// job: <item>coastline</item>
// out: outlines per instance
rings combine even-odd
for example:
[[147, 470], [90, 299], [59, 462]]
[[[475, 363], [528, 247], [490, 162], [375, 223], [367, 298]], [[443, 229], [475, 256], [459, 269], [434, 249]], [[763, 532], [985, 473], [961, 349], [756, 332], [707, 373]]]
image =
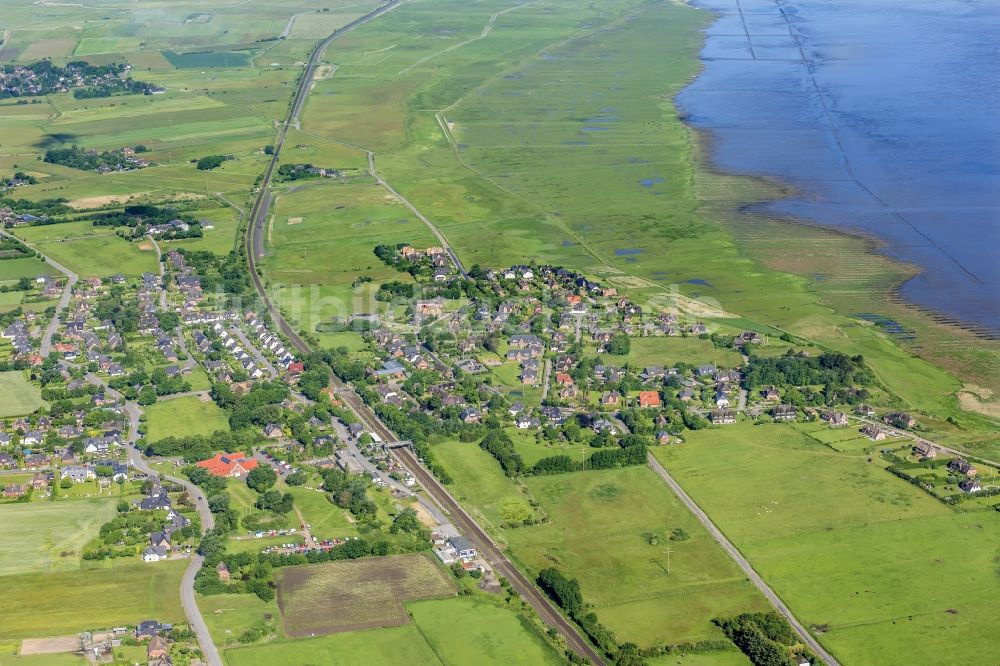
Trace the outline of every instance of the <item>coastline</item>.
[[[694, 173], [693, 190], [708, 219], [720, 222], [730, 231], [740, 251], [766, 270], [776, 270], [799, 276], [821, 305], [861, 326], [881, 328], [895, 345], [954, 375], [964, 385], [955, 394], [957, 408], [1000, 420], [1000, 337], [993, 330], [968, 323], [922, 305], [904, 295], [903, 286], [927, 269], [891, 255], [890, 242], [875, 233], [835, 226], [805, 217], [779, 216], [762, 209], [776, 202], [791, 200], [803, 193], [795, 184], [773, 176], [728, 171], [716, 162], [717, 138], [711, 129], [699, 128], [690, 122], [691, 112], [680, 105], [677, 98], [703, 75], [706, 65], [700, 56], [698, 73], [671, 98], [679, 119], [689, 133]], [[768, 235], [798, 239], [800, 246], [807, 239], [825, 251], [806, 262], [794, 261], [789, 251], [779, 251], [761, 240]], [[706, 197], [704, 191], [718, 188], [714, 181], [739, 184], [738, 190], [749, 195], [742, 199], [724, 202]], [[714, 17], [700, 32], [703, 46], [710, 37], [707, 32], [723, 14], [686, 0], [681, 4]], [[855, 270], [860, 263], [868, 272], [862, 276]]]

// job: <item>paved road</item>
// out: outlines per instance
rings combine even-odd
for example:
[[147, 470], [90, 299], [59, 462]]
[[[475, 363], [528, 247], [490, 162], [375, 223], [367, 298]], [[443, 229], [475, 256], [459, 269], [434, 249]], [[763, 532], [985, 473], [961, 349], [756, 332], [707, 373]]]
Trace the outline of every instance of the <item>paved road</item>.
[[651, 453], [647, 455], [649, 464], [674, 493], [706, 528], [723, 549], [731, 556], [754, 584], [788, 621], [806, 645], [829, 666], [839, 666], [839, 662], [829, 653], [818, 642], [793, 615], [791, 611], [755, 570], [750, 563], [711, 520], [707, 515], [681, 487]]
[[[128, 459], [132, 466], [153, 478], [161, 478], [184, 487], [194, 504], [199, 516], [203, 531], [211, 530], [215, 527], [214, 517], [201, 490], [187, 479], [159, 473], [151, 467], [141, 451], [134, 446], [139, 437], [138, 426], [141, 413], [141, 407], [134, 401], [126, 401], [124, 405], [130, 421], [129, 431], [127, 435]], [[180, 592], [182, 604], [188, 623], [196, 634], [203, 658], [211, 666], [224, 666], [196, 602], [194, 587], [194, 580], [205, 559], [199, 554], [195, 554], [190, 560], [183, 576]], [[88, 382], [104, 387], [106, 394], [120, 399], [121, 394], [107, 386], [107, 382], [93, 373], [88, 373], [85, 377]]]
[[263, 368], [268, 373], [272, 379], [279, 374], [276, 368], [264, 355], [242, 330], [237, 325], [229, 329], [234, 336], [241, 341], [243, 347], [253, 356], [259, 366]]
[[956, 449], [939, 443], [922, 436], [917, 433], [911, 432], [903, 429], [890, 426], [881, 421], [851, 414], [848, 414], [849, 418], [852, 418], [863, 424], [869, 424], [879, 427], [884, 430], [890, 430], [898, 434], [915, 442], [927, 442], [943, 452], [970, 460], [978, 461], [996, 467], [1000, 467], [1000, 461], [996, 461]]
[[375, 165], [374, 153], [368, 151], [369, 172], [376, 182], [402, 203], [419, 219], [426, 225], [435, 236], [441, 245], [449, 255], [459, 273], [464, 277], [468, 277], [458, 256], [442, 232], [407, 199], [403, 196], [378, 174]]
[[303, 16], [310, 14], [315, 13], [314, 11], [308, 11], [295, 14], [291, 16], [286, 26], [282, 32], [279, 36], [279, 39], [286, 39], [289, 35], [292, 29], [297, 18]]
[[551, 359], [545, 359], [542, 381], [542, 385], [543, 391], [541, 399], [543, 403], [547, 398], [550, 387], [549, 381], [551, 372]]
[[67, 277], [67, 283], [57, 304], [55, 312], [44, 333], [40, 345], [40, 355], [46, 358], [51, 350], [51, 341], [58, 327], [60, 314], [67, 306], [71, 297], [72, 288], [78, 281], [78, 275], [50, 258], [36, 249], [30, 244], [5, 231], [0, 231], [1, 235], [17, 240], [42, 255], [45, 262]]
[[156, 239], [150, 234], [148, 238], [153, 246], [157, 256], [158, 273], [160, 277], [159, 298], [159, 311], [164, 312], [168, 311], [167, 296], [167, 292], [165, 282], [165, 262], [162, 261], [162, 251]]

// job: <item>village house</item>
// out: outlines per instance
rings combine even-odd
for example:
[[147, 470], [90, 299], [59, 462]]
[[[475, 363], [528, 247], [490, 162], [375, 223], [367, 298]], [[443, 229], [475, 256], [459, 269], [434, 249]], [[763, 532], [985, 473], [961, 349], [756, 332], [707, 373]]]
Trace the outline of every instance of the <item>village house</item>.
[[873, 441], [880, 441], [886, 439], [887, 435], [884, 430], [874, 425], [869, 424], [864, 426], [860, 430], [861, 433]]
[[847, 414], [842, 412], [832, 411], [834, 412], [826, 412], [821, 415], [821, 419], [827, 422], [832, 427], [841, 427], [849, 424], [849, 418]]
[[727, 409], [718, 409], [710, 411], [709, 419], [714, 424], [736, 424], [736, 413]]
[[948, 469], [963, 475], [969, 478], [975, 477], [977, 474], [977, 470], [974, 466], [964, 459], [960, 458], [956, 458], [949, 462]]
[[643, 408], [658, 407], [662, 404], [660, 398], [658, 391], [639, 391], [638, 402], [639, 406]]
[[982, 490], [981, 485], [977, 479], [973, 478], [967, 478], [959, 483], [959, 487], [964, 493], [973, 494], [980, 492]]
[[927, 441], [921, 440], [914, 447], [914, 453], [923, 460], [926, 460], [935, 458], [937, 454], [937, 449]]
[[619, 405], [622, 397], [618, 391], [603, 392], [600, 401], [601, 405], [614, 407]]
[[900, 412], [894, 412], [888, 414], [883, 417], [884, 422], [895, 427], [905, 429], [909, 429], [915, 426], [916, 422], [914, 418], [908, 414]]

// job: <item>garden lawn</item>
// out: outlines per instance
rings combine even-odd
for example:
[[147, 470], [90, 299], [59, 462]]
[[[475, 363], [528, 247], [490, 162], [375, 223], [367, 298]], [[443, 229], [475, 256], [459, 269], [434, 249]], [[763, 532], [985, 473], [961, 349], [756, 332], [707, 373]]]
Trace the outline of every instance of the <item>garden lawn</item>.
[[179, 398], [163, 400], [144, 408], [148, 427], [146, 437], [147, 441], [155, 441], [169, 436], [182, 437], [197, 435], [210, 435], [217, 431], [228, 431], [229, 427], [226, 413], [210, 400], [204, 400], [197, 396], [188, 396]]
[[33, 572], [50, 572], [79, 569], [82, 547], [97, 534], [100, 526], [115, 516], [117, 500], [110, 499], [85, 499], [62, 502], [37, 502], [4, 504], [0, 505], [0, 532], [3, 536], [0, 552], [0, 576]]
[[0, 418], [26, 415], [33, 412], [44, 404], [39, 389], [34, 385], [28, 382], [23, 373], [19, 371], [9, 371], [0, 373]]
[[658, 458], [744, 554], [806, 626], [822, 628], [817, 638], [843, 663], [864, 665], [891, 663], [905, 653], [909, 664], [974, 663], [984, 655], [1000, 653], [1000, 635], [991, 630], [1000, 618], [1000, 584], [995, 561], [1000, 548], [1000, 530], [994, 510], [967, 505], [965, 513], [957, 513], [914, 486], [887, 473], [880, 458], [862, 453], [836, 452], [801, 433], [798, 425], [740, 425], [688, 433], [686, 445], [655, 449]]

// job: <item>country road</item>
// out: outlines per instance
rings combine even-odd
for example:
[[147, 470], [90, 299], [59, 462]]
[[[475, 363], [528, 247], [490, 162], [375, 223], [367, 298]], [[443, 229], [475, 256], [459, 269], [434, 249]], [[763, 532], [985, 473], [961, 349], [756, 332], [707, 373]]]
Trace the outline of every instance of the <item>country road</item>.
[[702, 524], [716, 541], [732, 558], [745, 573], [750, 580], [787, 620], [806, 645], [829, 666], [839, 666], [839, 662], [829, 653], [820, 644], [795, 617], [792, 612], [754, 569], [750, 563], [711, 520], [708, 516], [683, 489], [653, 455], [649, 453], [647, 458], [650, 466]]
[[[549, 600], [506, 556], [483, 529], [462, 508], [433, 475], [426, 470], [409, 450], [401, 448], [391, 450], [397, 461], [412, 472], [422, 486], [462, 532], [493, 565], [497, 572], [508, 579], [513, 587], [535, 610], [543, 620], [562, 635], [571, 650], [595, 664], [603, 664], [603, 657], [552, 604]], [[301, 78], [287, 121], [280, 125], [273, 156], [262, 177], [256, 199], [251, 209], [245, 241], [250, 278], [274, 322], [300, 354], [306, 355], [312, 351], [294, 328], [288, 324], [267, 293], [257, 267], [257, 259], [263, 256], [263, 235], [268, 211], [272, 198], [269, 187], [271, 179], [287, 136], [288, 127], [296, 124], [310, 89], [314, 70], [326, 48], [340, 35], [371, 20], [398, 5], [401, 0], [394, 0], [334, 32], [316, 47]], [[400, 439], [386, 427], [351, 388], [331, 373], [331, 385], [348, 407], [370, 428], [387, 442]], [[463, 270], [453, 250], [442, 240], [459, 271]], [[374, 164], [369, 162], [374, 175]], [[440, 241], [444, 235], [437, 234]]]
[[0, 231], [0, 235], [5, 236], [18, 241], [40, 254], [45, 262], [67, 277], [67, 282], [58, 302], [54, 313], [43, 335], [40, 345], [40, 355], [46, 358], [51, 350], [52, 338], [58, 328], [60, 315], [67, 306], [71, 297], [72, 287], [77, 283], [79, 276], [39, 251], [30, 244], [5, 231]]
[[369, 167], [368, 172], [375, 180], [382, 187], [398, 200], [429, 228], [443, 248], [448, 254], [460, 274], [464, 277], [469, 277], [453, 248], [441, 231], [408, 200], [379, 175], [375, 166], [375, 155], [370, 150], [367, 154]]

